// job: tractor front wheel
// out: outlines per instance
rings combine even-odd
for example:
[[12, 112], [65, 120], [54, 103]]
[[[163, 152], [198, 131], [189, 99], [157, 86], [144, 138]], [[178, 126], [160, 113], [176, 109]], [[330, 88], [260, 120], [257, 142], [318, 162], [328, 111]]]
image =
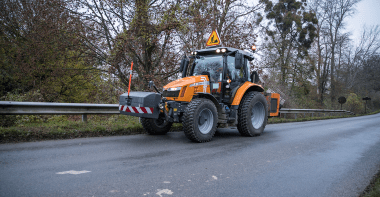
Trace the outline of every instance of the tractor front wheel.
[[146, 118], [141, 117], [140, 120], [141, 123], [144, 129], [148, 134], [153, 135], [163, 135], [167, 133], [170, 129], [173, 123], [171, 122], [166, 121], [164, 115], [161, 115], [161, 113], [158, 119]]
[[184, 118], [183, 127], [186, 137], [195, 142], [206, 142], [211, 140], [215, 133], [217, 124], [218, 116], [217, 110], [213, 102], [208, 99], [202, 98], [193, 99], [188, 105], [184, 114]]

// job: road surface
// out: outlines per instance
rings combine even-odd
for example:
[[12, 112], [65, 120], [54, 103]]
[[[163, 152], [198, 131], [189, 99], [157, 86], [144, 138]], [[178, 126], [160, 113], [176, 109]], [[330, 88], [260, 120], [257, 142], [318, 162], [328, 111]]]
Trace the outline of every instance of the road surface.
[[162, 136], [137, 135], [37, 142], [0, 145], [0, 196], [190, 196], [330, 196], [356, 196], [361, 193], [380, 167], [380, 114], [360, 117], [267, 125], [264, 134], [259, 137], [241, 137], [236, 129], [220, 129], [221, 135], [215, 136], [210, 143], [194, 143], [189, 141], [182, 132], [175, 132]]

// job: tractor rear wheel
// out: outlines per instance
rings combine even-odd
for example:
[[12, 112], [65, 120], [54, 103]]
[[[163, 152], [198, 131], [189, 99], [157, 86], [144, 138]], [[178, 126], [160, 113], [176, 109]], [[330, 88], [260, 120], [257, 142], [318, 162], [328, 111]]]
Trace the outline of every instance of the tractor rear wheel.
[[162, 115], [160, 115], [158, 119], [146, 118], [141, 117], [140, 120], [141, 123], [144, 129], [148, 134], [153, 135], [163, 135], [167, 133], [170, 129], [173, 123], [171, 122], [166, 121], [164, 116]]
[[267, 101], [262, 93], [256, 92], [248, 92], [242, 99], [238, 109], [238, 124], [237, 126], [240, 134], [244, 136], [257, 136], [262, 134], [265, 127], [267, 123], [268, 111]]
[[184, 114], [184, 118], [183, 127], [186, 137], [195, 142], [206, 142], [211, 140], [215, 133], [217, 124], [218, 116], [217, 110], [213, 102], [208, 99], [202, 98], [193, 99], [188, 105]]

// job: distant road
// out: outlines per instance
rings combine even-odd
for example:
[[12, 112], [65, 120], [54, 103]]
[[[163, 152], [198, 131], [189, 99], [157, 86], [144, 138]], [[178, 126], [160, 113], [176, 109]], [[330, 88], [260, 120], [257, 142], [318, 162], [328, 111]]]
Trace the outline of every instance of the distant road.
[[169, 133], [165, 136], [155, 136], [143, 135], [50, 141], [0, 145], [0, 196], [182, 196], [192, 197], [197, 196], [278, 196], [356, 196], [363, 191], [372, 177], [380, 167], [380, 114], [370, 116], [294, 123], [288, 123], [268, 125], [262, 136], [253, 138], [240, 136], [236, 129], [220, 129], [221, 134], [208, 143], [192, 143], [180, 132]]

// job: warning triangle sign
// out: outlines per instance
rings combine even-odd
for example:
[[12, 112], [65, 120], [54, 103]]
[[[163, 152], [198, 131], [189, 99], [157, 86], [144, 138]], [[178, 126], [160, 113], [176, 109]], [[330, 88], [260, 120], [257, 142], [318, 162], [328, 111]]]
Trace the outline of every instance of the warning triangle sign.
[[206, 44], [206, 46], [213, 46], [220, 45], [221, 43], [219, 36], [216, 30], [213, 30]]

